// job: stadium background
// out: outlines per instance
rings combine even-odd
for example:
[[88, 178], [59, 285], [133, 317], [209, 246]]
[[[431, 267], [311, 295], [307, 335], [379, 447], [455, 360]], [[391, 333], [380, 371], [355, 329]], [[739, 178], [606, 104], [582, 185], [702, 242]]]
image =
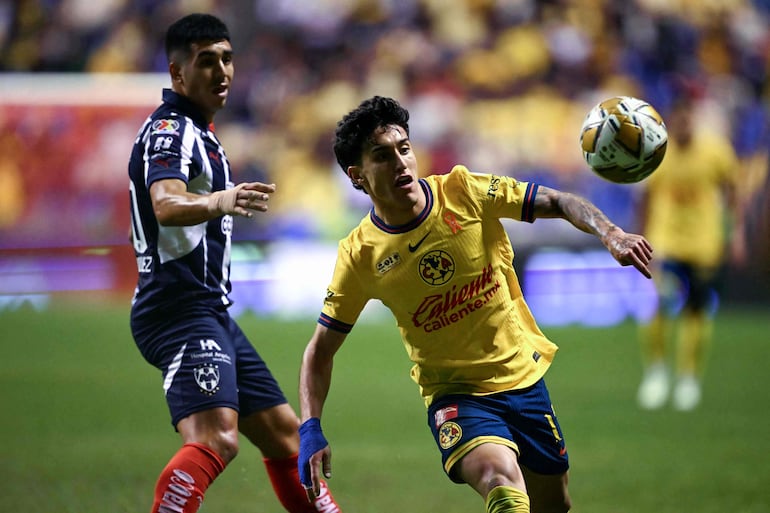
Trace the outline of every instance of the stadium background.
[[[217, 117], [217, 126], [239, 180], [259, 179], [279, 184], [270, 215], [237, 220], [236, 236], [241, 242], [235, 278], [255, 285], [239, 302], [241, 308], [271, 313], [315, 309], [329, 268], [329, 248], [365, 213], [368, 198], [350, 187], [334, 161], [330, 143], [335, 122], [362, 99], [372, 94], [393, 95], [411, 109], [413, 138], [425, 173], [445, 173], [458, 161], [477, 171], [506, 174], [585, 194], [625, 228], [636, 230], [636, 187], [610, 185], [591, 174], [582, 162], [577, 141], [579, 124], [590, 106], [610, 95], [625, 94], [643, 97], [665, 114], [673, 95], [684, 87], [703, 98], [700, 121], [731, 139], [743, 162], [744, 194], [752, 197], [748, 214], [751, 260], [744, 268], [731, 269], [726, 300], [744, 302], [769, 300], [770, 231], [767, 171], [768, 125], [769, 2], [730, 0], [659, 2], [482, 0], [166, 1], [21, 0], [0, 6], [0, 145], [3, 157], [0, 167], [0, 296], [9, 303], [47, 301], [49, 291], [131, 289], [134, 279], [127, 243], [126, 154], [139, 124], [159, 100], [159, 88], [167, 85], [162, 32], [171, 21], [190, 11], [211, 11], [229, 22], [237, 54], [236, 77], [227, 108]], [[592, 253], [596, 241], [559, 222], [541, 222], [532, 227], [510, 224], [520, 270], [527, 266], [530, 295], [557, 293], [535, 300], [534, 309], [549, 312], [560, 305], [559, 296], [583, 294], [585, 283], [607, 283], [609, 296], [620, 294], [631, 303], [624, 315], [644, 316], [649, 309], [648, 286]], [[530, 261], [532, 250], [548, 243], [548, 254]], [[599, 297], [594, 311], [613, 304], [611, 299]], [[577, 310], [561, 321], [582, 319]], [[606, 321], [625, 316], [618, 311]]]
[[[686, 418], [667, 411], [650, 416], [636, 410], [632, 400], [639, 370], [632, 319], [648, 316], [655, 301], [653, 290], [631, 270], [618, 268], [591, 238], [558, 221], [508, 224], [528, 301], [562, 350], [550, 383], [571, 440], [578, 511], [769, 511], [765, 456], [767, 449], [766, 343], [770, 316], [770, 184], [767, 173], [770, 36], [770, 3], [766, 0], [562, 0], [264, 0], [238, 1], [19, 0], [0, 3], [0, 343], [5, 355], [0, 366], [0, 410], [10, 413], [0, 425], [0, 493], [11, 510], [100, 512], [112, 500], [114, 512], [143, 509], [155, 474], [177, 440], [166, 424], [156, 376], [136, 355], [127, 328], [127, 308], [136, 273], [128, 237], [127, 157], [137, 129], [168, 85], [162, 43], [165, 26], [183, 14], [201, 10], [220, 15], [230, 26], [237, 55], [234, 89], [216, 124], [239, 180], [275, 180], [279, 189], [269, 215], [237, 220], [234, 270], [236, 309], [249, 333], [259, 334], [261, 349], [288, 391], [332, 267], [335, 243], [367, 211], [367, 198], [350, 187], [331, 154], [331, 136], [338, 117], [371, 94], [393, 95], [411, 109], [413, 139], [424, 171], [440, 173], [459, 161], [474, 170], [507, 174], [586, 195], [627, 229], [635, 229], [638, 186], [618, 186], [601, 181], [583, 166], [577, 140], [580, 121], [591, 106], [608, 95], [631, 94], [648, 100], [665, 115], [675, 90], [684, 86], [702, 97], [699, 120], [731, 140], [742, 160], [751, 260], [742, 268], [729, 267], [722, 310], [703, 408]], [[391, 325], [372, 315], [373, 325], [357, 328], [357, 336], [376, 343], [352, 345], [341, 357], [329, 409], [339, 414], [325, 426], [334, 438], [339, 470], [334, 489], [359, 511], [379, 511], [384, 503], [406, 511], [467, 511], [478, 505], [469, 493], [445, 482], [423, 425], [424, 414]], [[260, 511], [278, 511], [270, 492], [248, 477], [263, 472], [254, 458], [239, 457], [206, 502], [210, 511], [251, 511], [252, 492], [267, 505]], [[379, 415], [362, 415], [350, 405], [370, 405]], [[378, 377], [360, 362], [377, 361]]]

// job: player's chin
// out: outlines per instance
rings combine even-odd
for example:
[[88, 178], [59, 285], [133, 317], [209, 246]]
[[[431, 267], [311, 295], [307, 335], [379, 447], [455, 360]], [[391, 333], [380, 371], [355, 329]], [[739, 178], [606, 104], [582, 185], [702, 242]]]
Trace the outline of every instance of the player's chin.
[[396, 194], [403, 195], [418, 195], [419, 191], [419, 186], [418, 181], [414, 180], [404, 183], [396, 184], [395, 188]]
[[419, 202], [420, 198], [418, 192], [413, 192], [405, 193], [402, 191], [397, 197], [393, 198], [393, 203], [404, 209], [411, 209]]
[[229, 96], [225, 93], [223, 94], [217, 94], [213, 95], [210, 101], [211, 107], [212, 105], [213, 110], [218, 110], [222, 108], [226, 105]]

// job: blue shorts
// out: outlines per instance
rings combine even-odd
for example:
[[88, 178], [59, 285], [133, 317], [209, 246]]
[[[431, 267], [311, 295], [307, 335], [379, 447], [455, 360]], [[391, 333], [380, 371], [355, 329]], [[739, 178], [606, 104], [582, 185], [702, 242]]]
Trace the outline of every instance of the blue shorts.
[[503, 392], [483, 396], [463, 395], [449, 395], [437, 398], [428, 409], [428, 423], [441, 452], [444, 469], [453, 482], [462, 482], [453, 469], [456, 463], [469, 452], [483, 443], [494, 443], [508, 446], [518, 454], [519, 464], [536, 473], [548, 475], [557, 475], [566, 472], [569, 468], [567, 451], [563, 435], [555, 415], [545, 383], [542, 379], [534, 385], [526, 389]]
[[209, 310], [202, 314], [145, 322], [132, 320], [131, 326], [136, 344], [145, 359], [163, 372], [163, 386], [173, 425], [191, 414], [217, 407], [229, 407], [239, 412], [243, 416], [287, 402], [285, 396], [265, 363], [237, 324], [226, 311]]
[[662, 264], [658, 287], [661, 305], [669, 314], [674, 315], [684, 308], [696, 311], [705, 311], [712, 315], [717, 311], [724, 272], [724, 267], [715, 267], [711, 268], [694, 266], [688, 263], [671, 259], [664, 259]]

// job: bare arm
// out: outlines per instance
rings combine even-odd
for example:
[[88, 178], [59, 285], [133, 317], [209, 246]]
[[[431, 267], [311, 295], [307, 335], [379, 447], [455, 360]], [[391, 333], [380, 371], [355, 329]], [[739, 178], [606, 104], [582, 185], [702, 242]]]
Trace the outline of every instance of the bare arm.
[[263, 212], [267, 210], [267, 203], [270, 194], [275, 191], [275, 185], [256, 182], [242, 183], [233, 188], [222, 191], [217, 191], [209, 195], [201, 195], [188, 192], [184, 181], [177, 179], [165, 179], [154, 182], [149, 189], [155, 215], [161, 225], [168, 226], [189, 226], [201, 223], [226, 214], [252, 217], [254, 211]]
[[647, 278], [652, 278], [649, 266], [652, 256], [652, 247], [642, 235], [627, 233], [610, 221], [604, 213], [588, 200], [576, 195], [541, 186], [538, 190], [534, 205], [534, 217], [539, 218], [561, 218], [566, 220], [582, 231], [598, 237], [616, 260], [623, 266], [632, 265]]
[[300, 371], [299, 398], [302, 422], [312, 417], [320, 418], [322, 413], [323, 405], [327, 397], [331, 382], [333, 362], [333, 357], [346, 338], [345, 334], [332, 330], [318, 324], [304, 352]]
[[[331, 477], [331, 449], [322, 434], [320, 424], [323, 407], [330, 388], [334, 355], [345, 340], [346, 335], [318, 324], [313, 335], [304, 352], [300, 372], [299, 395], [302, 424], [300, 431], [300, 453], [299, 458], [300, 478], [310, 500], [319, 496], [322, 474], [327, 478]], [[315, 427], [305, 431], [311, 425]]]

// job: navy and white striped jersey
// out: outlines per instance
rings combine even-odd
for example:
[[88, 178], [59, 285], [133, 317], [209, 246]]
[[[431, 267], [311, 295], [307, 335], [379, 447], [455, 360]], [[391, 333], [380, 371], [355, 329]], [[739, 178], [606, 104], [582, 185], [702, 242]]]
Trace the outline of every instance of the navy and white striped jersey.
[[132, 319], [148, 316], [167, 316], [171, 309], [199, 306], [221, 308], [231, 305], [228, 295], [231, 289], [229, 277], [231, 245], [232, 216], [223, 216], [194, 226], [160, 226], [154, 214], [149, 191], [152, 183], [160, 179], [177, 178], [187, 183], [187, 190], [192, 193], [205, 194], [232, 187], [229, 165], [222, 146], [204, 117], [190, 101], [169, 89], [163, 89], [163, 102], [144, 123], [137, 136], [129, 161], [132, 238], [138, 269], [138, 282], [132, 302]]

